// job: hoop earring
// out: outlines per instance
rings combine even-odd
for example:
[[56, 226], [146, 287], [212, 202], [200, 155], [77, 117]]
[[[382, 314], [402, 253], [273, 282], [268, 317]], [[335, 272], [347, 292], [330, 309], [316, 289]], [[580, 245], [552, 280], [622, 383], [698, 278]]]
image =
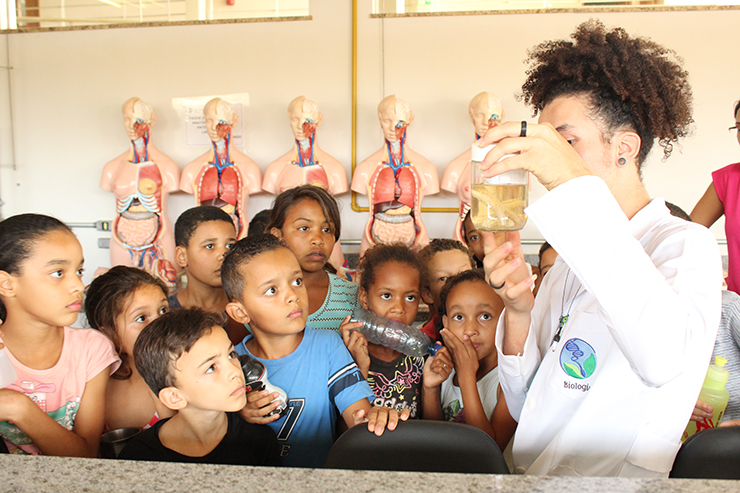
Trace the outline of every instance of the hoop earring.
[[621, 166], [625, 166], [627, 162], [625, 158], [624, 157], [620, 157], [617, 162], [618, 165]]

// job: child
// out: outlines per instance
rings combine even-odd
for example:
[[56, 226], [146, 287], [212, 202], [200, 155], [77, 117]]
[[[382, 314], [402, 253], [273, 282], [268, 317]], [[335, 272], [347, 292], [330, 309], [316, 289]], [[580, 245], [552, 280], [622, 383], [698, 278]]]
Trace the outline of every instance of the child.
[[[223, 313], [228, 301], [222, 287], [220, 271], [224, 256], [236, 242], [236, 231], [232, 218], [220, 208], [212, 206], [199, 206], [185, 211], [178, 218], [175, 225], [175, 262], [185, 270], [187, 278], [187, 285], [183, 290], [169, 297], [170, 309], [197, 307], [217, 313]], [[224, 328], [235, 345], [249, 333], [245, 327], [227, 318]]]
[[495, 345], [495, 335], [499, 316], [503, 308], [503, 303], [486, 281], [482, 270], [469, 270], [461, 273], [449, 279], [442, 291], [440, 301], [440, 314], [444, 326], [441, 335], [454, 363], [454, 372], [447, 376], [451, 370], [445, 360], [436, 361], [438, 356], [429, 359], [424, 369], [424, 411], [426, 419], [443, 419], [465, 423], [475, 426], [489, 434], [503, 452], [514, 433], [517, 424], [509, 413], [503, 393], [499, 385], [497, 363], [498, 354]]
[[330, 273], [324, 269], [340, 236], [341, 224], [338, 206], [332, 195], [322, 188], [311, 185], [303, 185], [283, 192], [276, 198], [272, 208], [271, 219], [266, 231], [284, 240], [297, 259], [301, 267], [304, 284], [308, 294], [308, 318], [307, 325], [314, 329], [330, 329], [337, 330], [346, 316], [351, 313], [357, 303], [357, 284]]
[[[407, 325], [412, 325], [417, 313], [420, 296], [420, 268], [416, 254], [403, 244], [377, 244], [366, 251], [361, 260], [359, 268], [362, 273], [359, 300], [362, 307], [374, 313]], [[352, 329], [360, 327], [362, 322], [350, 322], [348, 316], [340, 328], [344, 341], [362, 373], [366, 378], [376, 397], [374, 404], [401, 411], [408, 408], [411, 418], [416, 418], [420, 414], [421, 380], [424, 363], [424, 358], [407, 356], [390, 348], [368, 342], [360, 332]]]
[[450, 277], [463, 271], [476, 268], [475, 259], [468, 249], [461, 242], [450, 239], [432, 239], [429, 244], [419, 251], [418, 258], [422, 269], [421, 280], [421, 293], [423, 301], [429, 306], [430, 318], [421, 330], [435, 341], [439, 339], [439, 332], [442, 327], [441, 321], [438, 315], [439, 297], [446, 280]]
[[[230, 300], [226, 310], [237, 321], [250, 324], [253, 334], [237, 346], [237, 353], [250, 355], [265, 365], [270, 383], [283, 389], [289, 395], [287, 414], [267, 416], [279, 405], [278, 394], [265, 391], [249, 393], [242, 416], [250, 422], [268, 423], [277, 433], [284, 465], [304, 467], [321, 467], [333, 443], [337, 412], [350, 427], [368, 417], [368, 429], [382, 435], [386, 422], [389, 430], [394, 430], [399, 417], [395, 411], [383, 408], [371, 408], [369, 400], [373, 395], [336, 332], [324, 330], [316, 330], [306, 326], [308, 309], [307, 292], [302, 280], [302, 270], [294, 255], [281, 240], [272, 235], [249, 236], [237, 242], [225, 260], [222, 271], [224, 288]], [[401, 414], [400, 419], [408, 418], [408, 412]]]
[[257, 213], [252, 219], [249, 224], [248, 229], [247, 236], [252, 236], [258, 234], [265, 234], [265, 228], [268, 224], [270, 219], [271, 211], [270, 209], [264, 209]]
[[248, 423], [240, 418], [238, 412], [246, 403], [244, 375], [232, 343], [221, 326], [223, 316], [207, 312], [197, 307], [175, 311], [164, 315], [150, 324], [141, 332], [134, 346], [134, 358], [137, 370], [165, 406], [178, 413], [171, 418], [160, 420], [151, 428], [135, 436], [122, 451], [119, 458], [139, 460], [263, 466], [278, 466], [280, 462], [275, 434], [268, 427]]
[[140, 332], [151, 322], [168, 311], [167, 288], [162, 281], [153, 277], [143, 270], [126, 266], [116, 266], [93, 280], [87, 289], [84, 306], [88, 324], [108, 337], [112, 342], [121, 360], [121, 365], [111, 378], [106, 393], [105, 425], [108, 430], [131, 427], [149, 429], [159, 418], [171, 416], [172, 412], [163, 405], [151, 391], [134, 366], [133, 357], [134, 344]]
[[476, 264], [476, 268], [483, 268], [484, 249], [481, 234], [474, 225], [469, 211], [463, 223], [463, 230], [469, 250], [473, 253]]
[[80, 243], [66, 225], [51, 217], [33, 214], [21, 214], [0, 222], [0, 314], [2, 339], [0, 343], [18, 374], [15, 383], [0, 391], [0, 434], [11, 453], [88, 457], [96, 457], [104, 423], [105, 395], [109, 375], [118, 368], [119, 360], [110, 341], [102, 333], [89, 329], [74, 329], [68, 326], [76, 321], [82, 304], [84, 286], [81, 279], [83, 259]]

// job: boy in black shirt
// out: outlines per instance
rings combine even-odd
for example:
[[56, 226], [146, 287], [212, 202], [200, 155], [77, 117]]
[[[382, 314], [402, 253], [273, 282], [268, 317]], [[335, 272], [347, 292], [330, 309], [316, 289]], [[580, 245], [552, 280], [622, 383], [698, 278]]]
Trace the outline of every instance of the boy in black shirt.
[[157, 422], [155, 426], [134, 437], [121, 453], [119, 459], [267, 466], [281, 465], [278, 444], [275, 434], [268, 426], [251, 424], [242, 420], [237, 413], [246, 405], [244, 376], [233, 346], [222, 326], [221, 316], [194, 308], [167, 313], [147, 326], [137, 338], [134, 348], [134, 359], [138, 371], [163, 404], [178, 412], [174, 417]]

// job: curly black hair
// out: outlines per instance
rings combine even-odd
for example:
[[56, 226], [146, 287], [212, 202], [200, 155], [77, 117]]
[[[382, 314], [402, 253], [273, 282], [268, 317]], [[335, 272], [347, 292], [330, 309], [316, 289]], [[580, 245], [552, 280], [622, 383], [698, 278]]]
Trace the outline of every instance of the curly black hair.
[[533, 107], [535, 116], [550, 102], [561, 96], [586, 96], [590, 117], [601, 125], [607, 143], [616, 131], [627, 130], [636, 132], [642, 140], [637, 159], [638, 168], [643, 164], [657, 137], [664, 151], [664, 160], [670, 156], [675, 142], [689, 134], [692, 122], [692, 95], [687, 72], [681, 66], [682, 61], [675, 52], [643, 37], [630, 37], [622, 27], [609, 30], [599, 21], [593, 19], [580, 25], [571, 36], [574, 41], [558, 40], [544, 42], [528, 52], [528, 77], [522, 87], [521, 100]]
[[378, 269], [386, 263], [394, 261], [407, 266], [417, 271], [421, 277], [421, 267], [416, 253], [411, 250], [404, 243], [394, 243], [390, 244], [377, 244], [365, 251], [360, 261], [359, 269], [361, 272], [360, 285], [367, 293], [375, 282]]

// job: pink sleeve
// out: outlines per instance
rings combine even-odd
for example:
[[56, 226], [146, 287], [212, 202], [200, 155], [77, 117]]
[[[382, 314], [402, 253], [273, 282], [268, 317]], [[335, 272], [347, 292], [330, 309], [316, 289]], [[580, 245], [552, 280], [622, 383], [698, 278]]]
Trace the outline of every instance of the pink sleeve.
[[79, 329], [88, 332], [82, 340], [85, 345], [83, 352], [86, 358], [86, 382], [91, 380], [107, 367], [111, 365], [110, 374], [113, 374], [117, 370], [121, 363], [120, 359], [116, 353], [112, 342], [103, 334], [93, 329]]
[[736, 163], [722, 168], [713, 172], [712, 177], [713, 183], [718, 196], [721, 202], [724, 204], [729, 184], [733, 177], [737, 181], [737, 175], [740, 171], [738, 168], [740, 163]]

